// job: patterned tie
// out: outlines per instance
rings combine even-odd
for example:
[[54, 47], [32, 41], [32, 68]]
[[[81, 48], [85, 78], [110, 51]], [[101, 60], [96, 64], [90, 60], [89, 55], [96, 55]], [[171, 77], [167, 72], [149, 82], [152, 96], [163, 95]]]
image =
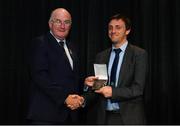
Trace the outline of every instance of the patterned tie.
[[62, 48], [63, 47], [64, 50], [64, 42], [62, 41], [60, 41], [59, 44]]
[[114, 49], [113, 51], [115, 52], [115, 56], [111, 70], [110, 83], [111, 86], [114, 87], [115, 87], [116, 80], [116, 76], [117, 68], [119, 60], [119, 54], [121, 51], [121, 49]]
[[[68, 59], [72, 69], [73, 69], [73, 61], [69, 51], [67, 47], [66, 45], [65, 47], [65, 43], [62, 41], [60, 41], [59, 44], [63, 49]], [[72, 53], [72, 52], [71, 51], [71, 53]]]

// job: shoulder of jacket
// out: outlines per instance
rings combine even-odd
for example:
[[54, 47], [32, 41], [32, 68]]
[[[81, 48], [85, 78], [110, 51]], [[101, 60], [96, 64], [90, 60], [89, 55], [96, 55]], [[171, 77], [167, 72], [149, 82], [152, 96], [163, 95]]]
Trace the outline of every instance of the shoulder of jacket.
[[104, 55], [110, 53], [111, 49], [112, 48], [108, 48], [98, 53], [97, 55]]
[[146, 50], [138, 46], [132, 44], [128, 44], [128, 48], [129, 48], [135, 52], [136, 53], [147, 53]]

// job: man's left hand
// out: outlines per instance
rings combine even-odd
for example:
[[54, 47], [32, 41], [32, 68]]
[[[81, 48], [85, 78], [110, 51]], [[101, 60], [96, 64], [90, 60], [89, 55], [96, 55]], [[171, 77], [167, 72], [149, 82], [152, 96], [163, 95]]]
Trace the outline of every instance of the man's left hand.
[[102, 94], [105, 98], [109, 98], [112, 97], [112, 87], [110, 86], [105, 86], [99, 89], [100, 90], [95, 90], [96, 93]]

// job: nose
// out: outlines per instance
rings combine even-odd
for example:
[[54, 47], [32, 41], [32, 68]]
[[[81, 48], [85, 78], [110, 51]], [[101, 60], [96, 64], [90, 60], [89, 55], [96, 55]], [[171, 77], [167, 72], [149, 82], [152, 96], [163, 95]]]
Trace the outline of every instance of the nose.
[[61, 28], [65, 28], [65, 23], [63, 21], [60, 25]]
[[112, 28], [111, 32], [114, 33], [115, 33], [115, 28]]

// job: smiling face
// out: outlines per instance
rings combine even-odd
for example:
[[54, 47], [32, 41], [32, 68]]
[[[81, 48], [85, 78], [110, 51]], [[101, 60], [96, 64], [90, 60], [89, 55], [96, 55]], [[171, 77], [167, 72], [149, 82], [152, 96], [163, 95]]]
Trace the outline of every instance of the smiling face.
[[49, 22], [49, 27], [55, 37], [59, 39], [65, 39], [68, 35], [71, 28], [71, 22], [72, 22], [70, 13], [66, 10], [62, 8], [60, 8], [55, 10], [54, 10], [51, 15]]
[[126, 28], [125, 22], [121, 19], [113, 19], [109, 22], [108, 27], [108, 33], [109, 37], [114, 45], [120, 47], [124, 42], [125, 44], [125, 42], [127, 38], [128, 33], [129, 35], [130, 29], [128, 31]]

